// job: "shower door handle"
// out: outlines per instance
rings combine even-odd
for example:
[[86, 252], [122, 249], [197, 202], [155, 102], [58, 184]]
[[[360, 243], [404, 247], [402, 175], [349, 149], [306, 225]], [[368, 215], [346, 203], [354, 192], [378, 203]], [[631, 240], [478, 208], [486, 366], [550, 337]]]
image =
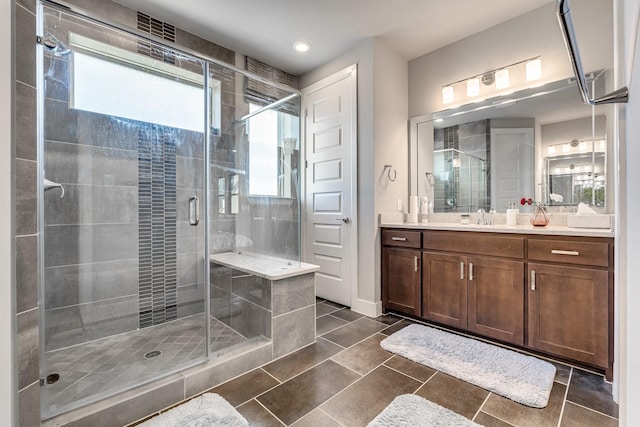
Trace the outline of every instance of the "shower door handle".
[[199, 223], [199, 198], [196, 196], [192, 196], [189, 200], [189, 224], [192, 226], [197, 226]]

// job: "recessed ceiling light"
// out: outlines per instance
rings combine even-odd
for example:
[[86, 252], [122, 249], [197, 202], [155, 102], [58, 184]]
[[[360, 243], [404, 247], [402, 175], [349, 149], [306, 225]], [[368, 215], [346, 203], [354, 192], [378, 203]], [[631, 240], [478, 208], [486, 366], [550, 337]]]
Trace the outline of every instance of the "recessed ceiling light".
[[298, 52], [300, 53], [304, 53], [309, 51], [311, 47], [310, 43], [309, 43], [305, 41], [298, 41], [293, 44], [293, 48]]

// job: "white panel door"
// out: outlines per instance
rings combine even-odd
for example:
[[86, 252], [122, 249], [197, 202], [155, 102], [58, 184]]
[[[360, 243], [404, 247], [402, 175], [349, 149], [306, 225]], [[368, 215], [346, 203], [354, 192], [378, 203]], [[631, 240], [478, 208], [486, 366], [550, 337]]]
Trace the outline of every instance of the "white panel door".
[[522, 197], [535, 198], [534, 173], [534, 141], [532, 128], [499, 128], [491, 130], [491, 160], [490, 164], [491, 196], [491, 206], [500, 211], [508, 208], [510, 202], [518, 202]]
[[352, 66], [304, 90], [306, 172], [305, 170], [305, 193], [304, 258], [306, 262], [319, 265], [320, 269], [316, 274], [316, 292], [318, 296], [347, 306], [351, 306], [351, 288], [354, 281], [356, 269], [356, 170], [356, 67]]

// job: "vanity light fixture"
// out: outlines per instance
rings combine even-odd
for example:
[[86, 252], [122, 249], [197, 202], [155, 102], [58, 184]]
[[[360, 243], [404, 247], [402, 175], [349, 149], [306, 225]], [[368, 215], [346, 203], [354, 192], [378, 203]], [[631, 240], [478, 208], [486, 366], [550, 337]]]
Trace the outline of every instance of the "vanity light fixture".
[[444, 104], [448, 104], [453, 102], [454, 100], [454, 89], [452, 85], [448, 85], [450, 86], [444, 86], [442, 89], [442, 99]]
[[467, 81], [467, 96], [470, 97], [474, 97], [479, 95], [480, 89], [480, 80], [477, 78], [472, 78], [468, 80]]
[[294, 50], [299, 53], [305, 53], [309, 51], [311, 47], [310, 43], [302, 40], [298, 41], [296, 41], [293, 45]]
[[508, 87], [509, 87], [509, 70], [505, 68], [506, 69], [502, 69], [495, 72], [495, 81], [496, 89], [504, 89]]
[[458, 104], [463, 105], [468, 102], [475, 102], [501, 95], [505, 95], [504, 90], [507, 89], [514, 91], [520, 90], [531, 87], [530, 82], [538, 81], [542, 79], [542, 61], [540, 56], [537, 56], [460, 80], [442, 86], [442, 100], [443, 104], [451, 104], [455, 102]]

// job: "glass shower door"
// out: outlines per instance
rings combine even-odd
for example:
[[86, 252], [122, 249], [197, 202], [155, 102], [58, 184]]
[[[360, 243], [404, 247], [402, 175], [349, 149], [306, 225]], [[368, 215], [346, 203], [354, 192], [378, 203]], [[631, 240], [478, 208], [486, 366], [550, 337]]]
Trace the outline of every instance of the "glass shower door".
[[204, 211], [206, 204], [205, 165], [205, 64], [155, 44], [43, 4], [39, 11], [39, 163], [39, 197], [41, 341], [42, 415], [47, 418], [206, 360], [208, 323], [206, 302], [208, 271], [205, 267], [206, 241]]

